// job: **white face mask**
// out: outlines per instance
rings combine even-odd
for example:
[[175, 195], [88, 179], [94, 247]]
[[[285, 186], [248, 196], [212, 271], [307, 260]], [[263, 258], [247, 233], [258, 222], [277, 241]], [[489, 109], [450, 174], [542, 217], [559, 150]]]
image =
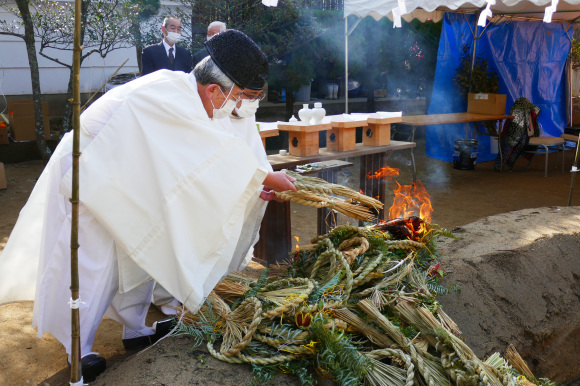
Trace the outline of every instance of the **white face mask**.
[[241, 99], [241, 105], [238, 109], [236, 106], [235, 110], [236, 114], [241, 118], [250, 117], [256, 114], [256, 112], [259, 106], [259, 100], [253, 100], [253, 101], [246, 99]]
[[226, 99], [224, 103], [222, 104], [220, 108], [216, 108], [214, 104], [212, 99], [211, 102], [213, 108], [213, 115], [212, 119], [221, 119], [229, 116], [234, 109], [238, 101], [230, 99], [229, 98], [233, 89], [233, 86], [226, 97], [221, 90], [221, 88], [219, 89], [222, 94]]
[[167, 32], [166, 38], [167, 40], [170, 44], [174, 44], [178, 42], [181, 38], [181, 34], [174, 32]]

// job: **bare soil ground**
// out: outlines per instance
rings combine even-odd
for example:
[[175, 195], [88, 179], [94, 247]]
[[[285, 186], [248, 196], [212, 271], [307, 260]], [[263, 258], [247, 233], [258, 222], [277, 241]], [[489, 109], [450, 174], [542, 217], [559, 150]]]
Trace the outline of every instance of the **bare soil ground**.
[[[453, 169], [451, 164], [425, 157], [424, 143], [419, 143], [416, 152], [418, 179], [422, 181], [430, 194], [434, 210], [432, 222], [457, 232], [463, 240], [440, 245], [445, 252], [449, 283], [460, 283], [464, 291], [460, 295], [443, 297], [441, 301], [462, 330], [468, 342], [478, 355], [487, 355], [496, 350], [503, 351], [509, 342], [515, 344], [538, 376], [556, 377], [559, 382], [569, 382], [580, 375], [576, 358], [580, 357], [579, 301], [580, 297], [579, 208], [566, 209], [570, 188], [570, 168], [575, 152], [567, 151], [565, 172], [552, 168], [555, 155], [551, 154], [549, 176], [544, 178], [544, 157], [536, 156], [528, 169], [525, 160], [519, 160], [512, 172], [496, 173], [491, 162], [477, 164], [475, 170], [464, 171]], [[109, 370], [98, 379], [97, 384], [238, 384], [251, 378], [248, 367], [224, 363], [213, 359], [203, 347], [190, 350], [192, 343], [187, 337], [166, 339], [141, 355], [127, 354], [121, 344], [121, 326], [106, 318], [98, 329], [94, 350], [107, 358]], [[67, 383], [69, 375], [64, 350], [56, 340], [47, 334], [41, 339], [36, 339], [36, 332], [31, 326], [32, 302], [16, 302], [0, 305], [0, 385], [41, 384], [58, 385]], [[18, 215], [43, 167], [41, 160], [5, 165], [9, 189], [0, 191], [0, 252], [5, 244]], [[292, 231], [304, 244], [316, 234], [315, 209], [292, 204]], [[389, 166], [400, 168], [401, 174], [396, 180], [403, 185], [412, 182], [410, 159], [406, 151], [394, 153], [389, 160]], [[344, 174], [348, 184], [355, 184], [358, 180], [356, 165]], [[497, 218], [489, 216], [530, 208], [543, 208], [520, 214], [511, 214]], [[580, 206], [580, 185], [574, 191], [572, 203]], [[161, 318], [161, 314], [152, 307], [149, 317], [151, 321]], [[296, 380], [281, 377], [276, 384], [297, 384]], [[543, 224], [547, 224], [555, 232], [547, 232]], [[566, 222], [566, 226], [555, 226], [559, 221]]]

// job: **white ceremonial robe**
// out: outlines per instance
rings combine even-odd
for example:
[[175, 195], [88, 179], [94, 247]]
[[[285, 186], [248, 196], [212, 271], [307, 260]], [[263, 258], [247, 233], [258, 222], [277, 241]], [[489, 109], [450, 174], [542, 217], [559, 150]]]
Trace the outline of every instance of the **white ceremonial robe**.
[[[268, 203], [258, 197], [263, 187], [260, 187], [256, 196], [251, 199], [246, 209], [242, 231], [227, 273], [237, 270], [242, 270], [248, 265], [253, 257], [254, 246], [259, 241], [259, 231], [264, 214]], [[244, 118], [227, 117], [214, 122], [225, 132], [241, 139], [249, 146], [256, 157], [260, 165], [267, 171], [273, 171], [272, 167], [269, 162], [256, 124], [255, 116]], [[158, 285], [154, 288], [152, 303], [156, 305], [163, 305], [168, 303], [174, 298], [162, 287]]]
[[[139, 314], [142, 306], [125, 294], [150, 299], [150, 279], [155, 279], [190, 309], [195, 311], [222, 276], [227, 273], [241, 234], [247, 206], [256, 195], [267, 173], [243, 141], [216, 128], [203, 109], [192, 75], [169, 71], [159, 71], [110, 91], [94, 103], [81, 117], [80, 197], [81, 203], [79, 260], [84, 261], [80, 265], [81, 299], [88, 304], [81, 306], [81, 315], [88, 315], [89, 322], [81, 318], [81, 337], [94, 336], [103, 306], [112, 303], [112, 317], [118, 316], [133, 305], [140, 309], [132, 314]], [[34, 264], [39, 261], [33, 321], [40, 331], [50, 331], [69, 349], [64, 331], [70, 331], [70, 311], [66, 302], [70, 296], [69, 250], [67, 200], [70, 195], [71, 179], [70, 156], [72, 136], [68, 134], [59, 145], [22, 212], [0, 260], [0, 267], [14, 269], [19, 263], [28, 267], [21, 271], [29, 276], [21, 282], [18, 275], [9, 277], [0, 269], [0, 300], [5, 301], [25, 298], [14, 288], [30, 279]], [[140, 322], [122, 321], [130, 328], [139, 330]], [[28, 245], [16, 245], [26, 240]]]
[[[246, 209], [244, 224], [241, 237], [240, 237], [230, 264], [228, 272], [245, 268], [250, 262], [253, 256], [254, 247], [259, 239], [259, 232], [262, 220], [268, 203], [258, 197], [262, 188], [261, 186], [257, 196], [252, 197]], [[219, 121], [223, 130], [245, 141], [252, 150], [258, 161], [261, 167], [269, 171], [273, 171], [269, 161], [256, 125], [255, 116], [244, 118], [226, 118]]]

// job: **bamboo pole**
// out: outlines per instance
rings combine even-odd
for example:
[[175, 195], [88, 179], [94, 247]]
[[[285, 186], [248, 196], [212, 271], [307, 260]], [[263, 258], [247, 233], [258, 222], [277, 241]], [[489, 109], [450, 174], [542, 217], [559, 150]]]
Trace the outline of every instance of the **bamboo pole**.
[[71, 200], [72, 206], [71, 235], [71, 310], [71, 365], [70, 384], [79, 384], [82, 378], [80, 341], [80, 325], [78, 303], [80, 302], [79, 295], [78, 250], [79, 246], [78, 242], [79, 190], [79, 160], [80, 154], [79, 150], [80, 138], [80, 60], [82, 48], [81, 43], [81, 12], [82, 0], [75, 0], [75, 15], [73, 49], [73, 99], [72, 103], [73, 109], [73, 148], [72, 155], [73, 159], [72, 194]]

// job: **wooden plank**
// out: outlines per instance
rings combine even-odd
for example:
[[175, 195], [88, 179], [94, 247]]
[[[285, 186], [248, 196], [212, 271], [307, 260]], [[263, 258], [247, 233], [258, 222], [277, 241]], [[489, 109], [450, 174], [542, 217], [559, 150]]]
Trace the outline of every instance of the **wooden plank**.
[[327, 130], [331, 129], [332, 127], [330, 123], [314, 124], [309, 124], [302, 122], [282, 122], [278, 124], [278, 130], [282, 131], [297, 132], [315, 132]]
[[401, 123], [414, 126], [421, 126], [447, 124], [477, 122], [496, 120], [501, 120], [511, 118], [515, 116], [502, 114], [497, 115], [470, 113], [449, 113], [447, 114], [415, 115], [416, 116], [403, 116]]

